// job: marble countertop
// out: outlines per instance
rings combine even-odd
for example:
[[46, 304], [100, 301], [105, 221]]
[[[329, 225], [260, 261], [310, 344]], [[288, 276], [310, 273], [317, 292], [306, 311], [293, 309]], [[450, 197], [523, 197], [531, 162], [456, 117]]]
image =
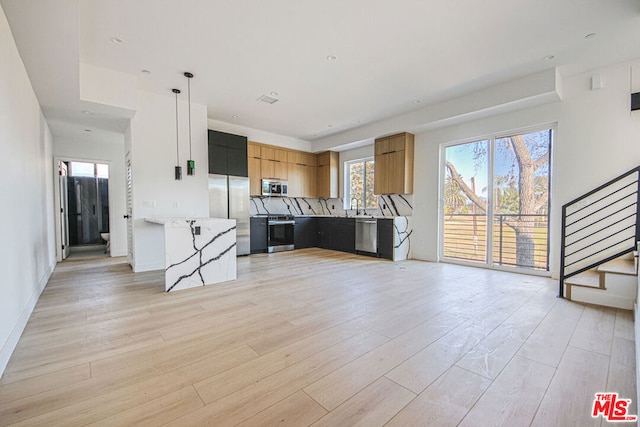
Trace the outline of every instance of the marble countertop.
[[[374, 215], [369, 215], [347, 216], [334, 215], [318, 214], [312, 214], [310, 215], [292, 215], [295, 217], [308, 217], [331, 218], [348, 218], [357, 219], [361, 218], [368, 219], [393, 219], [399, 217], [406, 217], [401, 215], [390, 216]], [[267, 217], [270, 215], [259, 214], [261, 215], [252, 215], [253, 218]]]
[[198, 217], [171, 217], [167, 218], [145, 218], [146, 222], [154, 223], [162, 225], [173, 222], [178, 221], [182, 222], [187, 221], [213, 221], [211, 222], [220, 221], [229, 221], [229, 219], [225, 218]]

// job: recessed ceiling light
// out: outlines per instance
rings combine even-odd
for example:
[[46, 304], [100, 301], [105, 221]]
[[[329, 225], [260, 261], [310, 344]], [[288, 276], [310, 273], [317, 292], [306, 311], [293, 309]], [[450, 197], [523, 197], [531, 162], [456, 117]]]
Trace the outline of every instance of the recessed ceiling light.
[[125, 40], [122, 39], [117, 37], [111, 37], [111, 42], [117, 45], [119, 45], [125, 43]]
[[151, 71], [147, 69], [143, 69], [140, 71], [144, 74], [151, 74]]
[[334, 61], [338, 58], [337, 57], [333, 55], [329, 55], [328, 57], [327, 55], [327, 60], [330, 61]]
[[232, 116], [234, 119], [239, 119], [239, 115], [235, 114]]
[[86, 115], [94, 115], [95, 113], [89, 110], [83, 110], [82, 113]]
[[272, 91], [270, 93], [271, 96], [275, 97], [279, 96], [278, 92]]
[[554, 59], [556, 57], [553, 55], [548, 55], [543, 58], [546, 62], [547, 61]]
[[594, 38], [597, 34], [598, 33], [590, 33], [586, 35], [585, 34], [585, 39], [590, 39]]

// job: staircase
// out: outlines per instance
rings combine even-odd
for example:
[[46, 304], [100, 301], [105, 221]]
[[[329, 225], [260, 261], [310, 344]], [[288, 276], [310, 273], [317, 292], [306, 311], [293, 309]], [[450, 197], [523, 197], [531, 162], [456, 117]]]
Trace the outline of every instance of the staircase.
[[602, 264], [595, 268], [571, 277], [565, 280], [565, 297], [570, 300], [630, 310], [634, 308], [638, 284], [637, 251], [632, 255], [626, 255]]
[[640, 205], [638, 201], [640, 174], [640, 167], [636, 167], [578, 198], [562, 206], [561, 264], [560, 269], [559, 297], [571, 300], [632, 310], [637, 296], [638, 274], [636, 245], [640, 240]]

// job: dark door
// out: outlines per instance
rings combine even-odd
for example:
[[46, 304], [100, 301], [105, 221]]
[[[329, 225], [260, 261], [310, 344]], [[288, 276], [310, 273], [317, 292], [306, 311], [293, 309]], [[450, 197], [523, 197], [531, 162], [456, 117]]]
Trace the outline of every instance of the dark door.
[[212, 130], [208, 130], [208, 149], [209, 171], [210, 174], [218, 174], [227, 175], [227, 141], [226, 134], [224, 133]]
[[246, 177], [248, 176], [247, 141], [246, 137], [213, 130], [208, 130], [208, 144], [209, 174], [216, 174]]
[[355, 220], [352, 218], [337, 218], [333, 231], [333, 238], [334, 248], [337, 250], [355, 253]]
[[329, 249], [331, 248], [330, 242], [331, 244], [330, 237], [331, 235], [330, 231], [332, 223], [332, 218], [323, 218], [317, 218], [317, 236], [318, 234], [317, 242], [318, 246], [322, 248]]
[[98, 244], [103, 243], [99, 233], [109, 231], [108, 224], [108, 179], [85, 177], [76, 177], [70, 176], [68, 179], [68, 201], [69, 223], [69, 242], [70, 246], [79, 245]]
[[295, 217], [294, 242], [295, 249], [299, 249], [313, 247], [317, 246], [317, 237], [318, 231], [316, 218], [310, 217]]
[[263, 253], [267, 251], [267, 217], [251, 217], [250, 220], [250, 253]]
[[248, 175], [247, 138], [243, 136], [227, 134], [227, 174], [229, 175], [247, 177]]
[[393, 231], [393, 219], [377, 219], [377, 231], [378, 253], [378, 257], [389, 259], [393, 259], [394, 234]]

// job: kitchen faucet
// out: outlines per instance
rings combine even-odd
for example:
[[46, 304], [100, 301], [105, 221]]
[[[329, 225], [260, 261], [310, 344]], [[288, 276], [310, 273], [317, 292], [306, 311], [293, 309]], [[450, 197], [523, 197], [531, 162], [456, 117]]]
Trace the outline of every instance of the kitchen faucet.
[[353, 210], [353, 202], [355, 199], [356, 203], [356, 216], [360, 215], [359, 214], [359, 199], [355, 198], [354, 198], [351, 200], [350, 209]]

